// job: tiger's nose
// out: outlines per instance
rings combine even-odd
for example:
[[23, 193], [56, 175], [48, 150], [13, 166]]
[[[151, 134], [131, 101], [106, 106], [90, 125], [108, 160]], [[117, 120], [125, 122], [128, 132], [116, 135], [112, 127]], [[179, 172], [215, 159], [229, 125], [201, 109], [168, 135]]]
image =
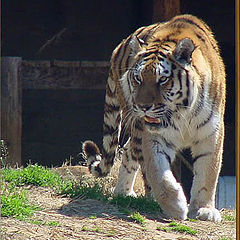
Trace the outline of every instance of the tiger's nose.
[[145, 112], [149, 110], [152, 106], [151, 104], [145, 105], [147, 104], [143, 105], [140, 104], [138, 105], [141, 110]]

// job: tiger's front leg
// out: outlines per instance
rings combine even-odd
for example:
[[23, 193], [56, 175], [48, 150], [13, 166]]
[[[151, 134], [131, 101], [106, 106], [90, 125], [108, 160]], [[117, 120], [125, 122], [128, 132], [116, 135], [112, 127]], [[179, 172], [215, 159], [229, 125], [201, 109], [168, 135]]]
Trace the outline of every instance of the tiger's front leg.
[[153, 195], [167, 216], [182, 220], [185, 220], [187, 217], [188, 210], [186, 198], [183, 191], [182, 186], [177, 182], [170, 169], [170, 165], [175, 157], [175, 150], [171, 146], [166, 140], [158, 136], [156, 137], [146, 134], [143, 139], [143, 150], [144, 160], [142, 164], [141, 164], [146, 174], [147, 180], [151, 187]]

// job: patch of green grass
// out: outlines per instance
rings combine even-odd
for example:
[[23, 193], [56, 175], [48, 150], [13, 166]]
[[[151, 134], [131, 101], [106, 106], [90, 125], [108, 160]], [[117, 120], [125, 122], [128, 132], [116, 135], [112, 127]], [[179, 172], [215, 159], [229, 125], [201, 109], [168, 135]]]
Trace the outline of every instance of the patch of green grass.
[[98, 227], [94, 228], [90, 228], [84, 225], [81, 230], [84, 231], [96, 232], [100, 233], [98, 232], [104, 232]]
[[38, 225], [39, 226], [44, 225], [43, 221], [41, 220], [30, 220], [27, 222], [34, 224], [34, 225]]
[[44, 225], [52, 227], [60, 226], [61, 224], [57, 221], [49, 221], [50, 222], [46, 222]]
[[172, 231], [183, 233], [189, 234], [192, 235], [196, 235], [197, 233], [197, 231], [192, 229], [192, 228], [189, 227], [181, 224], [179, 224], [173, 221], [169, 225], [169, 227], [157, 227], [157, 230], [162, 230], [167, 232]]
[[165, 227], [157, 226], [156, 229], [157, 230], [168, 232], [171, 232], [171, 229], [167, 227]]
[[230, 238], [223, 237], [223, 238], [218, 239], [220, 240], [232, 240], [232, 238]]
[[193, 222], [197, 222], [199, 220], [195, 219], [187, 218], [187, 221]]
[[10, 184], [7, 184], [1, 181], [1, 216], [6, 217], [13, 217], [18, 219], [23, 220], [27, 217], [28, 217], [32, 215], [34, 211], [39, 210], [39, 208], [35, 206], [30, 205], [26, 197], [26, 192], [23, 190], [17, 189], [14, 185]]
[[233, 215], [226, 215], [223, 217], [225, 221], [235, 221], [236, 219], [237, 218]]
[[57, 221], [51, 221], [45, 222], [41, 220], [32, 219], [28, 219], [25, 221], [35, 225], [44, 226], [48, 226], [53, 227], [60, 226], [60, 223]]
[[145, 218], [138, 212], [134, 212], [129, 216], [130, 218], [131, 219], [140, 224], [143, 225], [145, 224]]
[[91, 219], [96, 219], [98, 217], [96, 215], [92, 215], [88, 218]]
[[131, 208], [141, 212], [152, 213], [156, 213], [160, 211], [161, 211], [161, 209], [157, 202], [152, 199], [146, 197], [140, 196], [136, 198], [134, 197], [129, 196], [117, 195], [118, 196], [114, 196], [110, 203], [117, 205], [118, 207], [125, 208]]
[[76, 198], [80, 197], [83, 198], [87, 198], [99, 200], [106, 201], [108, 200], [108, 196], [103, 194], [103, 192], [102, 188], [99, 184], [95, 184], [94, 186], [85, 185], [81, 185], [81, 183], [77, 183], [72, 181], [68, 181], [59, 187], [59, 194], [69, 196], [67, 197]]
[[34, 164], [36, 165], [29, 165], [25, 168], [14, 169], [10, 168], [4, 168], [1, 170], [4, 181], [13, 183], [17, 186], [21, 186], [31, 184], [33, 185], [46, 187], [47, 186], [52, 187], [56, 187], [62, 184], [63, 182], [62, 178], [57, 174], [52, 171], [48, 168]]

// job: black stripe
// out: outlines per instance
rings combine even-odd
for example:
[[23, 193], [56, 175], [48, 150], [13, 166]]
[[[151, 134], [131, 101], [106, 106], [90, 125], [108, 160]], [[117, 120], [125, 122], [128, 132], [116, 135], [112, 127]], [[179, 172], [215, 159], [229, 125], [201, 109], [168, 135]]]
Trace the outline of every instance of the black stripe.
[[169, 142], [163, 137], [161, 137], [161, 138], [166, 146], [166, 147], [171, 149], [175, 149], [175, 145], [171, 142]]
[[176, 126], [174, 122], [170, 121], [169, 122], [169, 126], [173, 128], [175, 130], [179, 131], [179, 130]]
[[111, 153], [112, 152], [108, 153], [110, 152], [106, 153], [108, 152], [103, 148], [102, 152], [103, 156], [104, 160], [105, 158], [105, 163], [106, 163], [111, 166], [113, 165], [114, 158], [115, 156], [115, 152]]
[[141, 153], [143, 151], [141, 149], [134, 147], [133, 150], [134, 153], [137, 154]]
[[162, 46], [161, 45], [161, 49], [168, 51], [169, 49], [166, 48]]
[[114, 127], [108, 125], [105, 123], [103, 123], [103, 133], [104, 137], [106, 135], [112, 135], [116, 130], [116, 128], [112, 128]]
[[206, 24], [202, 22], [202, 23], [208, 32], [206, 32], [204, 28], [203, 28], [195, 22], [192, 20], [182, 17], [183, 18], [178, 18], [173, 21], [172, 23], [174, 23], [180, 21], [188, 23], [193, 25], [200, 29], [207, 37], [209, 40], [209, 41], [213, 48], [214, 49], [218, 52], [218, 48], [214, 42], [213, 43], [210, 37], [209, 39], [209, 36], [211, 32], [211, 31], [207, 25]]
[[115, 92], [112, 92], [109, 86], [109, 84], [107, 84], [106, 87], [106, 95], [107, 95], [111, 98], [115, 98]]
[[180, 90], [182, 90], [182, 74], [180, 73], [182, 73], [180, 69], [178, 72], [178, 76], [177, 74], [178, 78], [180, 87]]
[[167, 57], [163, 52], [159, 52], [159, 53], [162, 57], [167, 58]]
[[162, 153], [164, 154], [166, 158], [170, 165], [171, 165], [171, 159], [169, 155], [164, 151]]
[[181, 91], [179, 91], [175, 93], [179, 95], [177, 98], [178, 99], [182, 98], [183, 94]]
[[[124, 60], [124, 56], [126, 52], [126, 50], [129, 46], [130, 39], [131, 41], [132, 39], [132, 35], [131, 35], [124, 41], [124, 45], [121, 47], [121, 51], [122, 55], [121, 60], [119, 65], [120, 65], [119, 74], [121, 78], [124, 72], [125, 73], [127, 69], [126, 70], [126, 65], [124, 65], [123, 60]], [[129, 57], [130, 56], [126, 57], [129, 58]]]
[[195, 163], [199, 158], [207, 156], [213, 153], [209, 152], [208, 152], [206, 153], [200, 154], [194, 157], [193, 158], [193, 163]]
[[141, 145], [142, 143], [142, 139], [138, 137], [134, 137], [133, 140], [134, 143]]
[[153, 33], [155, 29], [158, 28], [159, 25], [157, 24], [154, 26], [149, 26], [145, 28], [147, 32], [143, 34], [145, 35], [141, 36], [141, 39], [144, 41], [146, 41], [148, 37], [152, 36], [152, 31]]
[[160, 61], [164, 61], [164, 58], [157, 56], [157, 59]]
[[213, 116], [214, 112], [213, 105], [210, 113], [207, 119], [201, 123], [197, 126], [197, 129], [199, 129], [206, 125], [211, 119]]
[[103, 177], [107, 175], [109, 173], [103, 173], [100, 167], [99, 166], [99, 165], [94, 168], [94, 169], [97, 173], [98, 171], [99, 177]]
[[136, 156], [132, 154], [131, 156], [133, 161], [137, 161], [138, 160]]
[[122, 43], [121, 46], [120, 45], [118, 49], [116, 53], [115, 51], [114, 57], [113, 55], [111, 61], [113, 66], [116, 67], [116, 63], [118, 60], [120, 53], [120, 52], [122, 48]]
[[182, 21], [193, 25], [197, 27], [203, 31], [206, 35], [208, 35], [204, 29], [195, 22], [192, 20], [182, 17], [183, 18], [178, 18], [174, 21], [173, 22], [173, 23], [178, 21]]
[[189, 75], [187, 71], [186, 72], [186, 80], [187, 94], [187, 98], [189, 98], [190, 92], [189, 84], [190, 86]]
[[105, 107], [104, 111], [108, 113], [111, 112], [116, 112], [117, 111], [118, 113], [119, 109], [119, 106], [113, 105], [115, 104], [112, 105], [105, 103]]
[[142, 27], [142, 30], [141, 27], [139, 31], [139, 29], [135, 30], [140, 32], [136, 32], [138, 33], [134, 36], [136, 36], [141, 39], [139, 35], [146, 29], [146, 27]]
[[202, 81], [201, 86], [202, 84], [201, 91], [198, 95], [199, 95], [199, 96], [197, 104], [197, 107], [195, 111], [194, 110], [194, 115], [195, 117], [200, 113], [203, 108], [204, 104], [204, 89], [205, 87]]
[[141, 122], [140, 121], [136, 121], [135, 126], [136, 129], [140, 131], [143, 131], [143, 127]]
[[205, 43], [205, 39], [201, 36], [203, 35], [198, 34], [196, 31], [195, 33], [198, 39]]

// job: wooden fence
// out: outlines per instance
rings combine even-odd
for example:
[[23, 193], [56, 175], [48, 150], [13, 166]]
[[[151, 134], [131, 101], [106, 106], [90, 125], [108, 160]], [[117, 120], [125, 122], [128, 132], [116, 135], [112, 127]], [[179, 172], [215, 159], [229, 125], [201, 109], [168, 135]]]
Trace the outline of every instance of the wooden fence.
[[84, 61], [80, 62], [54, 61], [24, 61], [19, 57], [2, 57], [1, 60], [1, 132], [0, 136], [5, 142], [8, 148], [9, 155], [7, 163], [12, 166], [16, 165], [21, 166], [22, 164], [21, 154], [22, 122], [22, 90], [37, 89], [50, 89], [54, 90], [65, 89], [105, 89], [105, 86], [109, 68], [109, 62], [94, 62]]

